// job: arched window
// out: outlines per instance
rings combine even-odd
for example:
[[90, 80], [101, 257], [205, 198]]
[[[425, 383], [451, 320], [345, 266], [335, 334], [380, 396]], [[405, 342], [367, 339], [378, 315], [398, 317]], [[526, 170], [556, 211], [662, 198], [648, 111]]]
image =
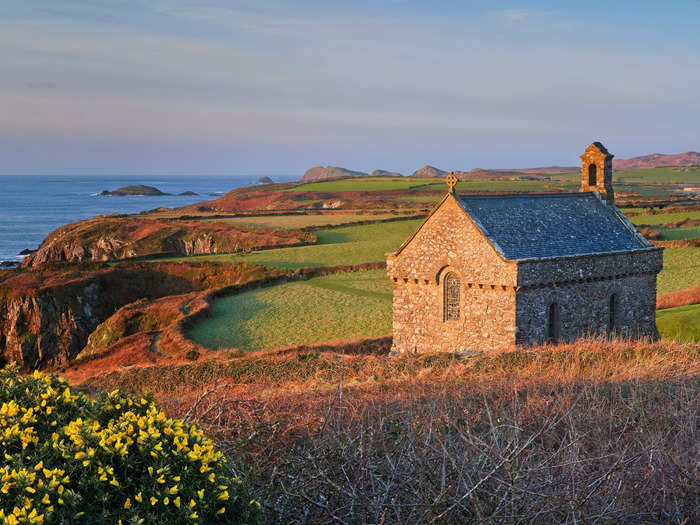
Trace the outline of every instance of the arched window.
[[460, 317], [460, 290], [461, 284], [459, 276], [454, 273], [449, 273], [444, 280], [444, 297], [443, 320], [446, 321], [458, 321]]
[[550, 305], [548, 311], [547, 339], [550, 342], [554, 343], [558, 343], [560, 334], [560, 321], [559, 308], [558, 304], [555, 302]]
[[588, 170], [588, 185], [591, 186], [596, 186], [597, 184], [597, 168], [596, 164], [593, 163], [589, 165]]
[[618, 300], [616, 294], [611, 294], [609, 301], [609, 308], [608, 331], [611, 333], [615, 331], [617, 327], [616, 328], [617, 320], [617, 306]]

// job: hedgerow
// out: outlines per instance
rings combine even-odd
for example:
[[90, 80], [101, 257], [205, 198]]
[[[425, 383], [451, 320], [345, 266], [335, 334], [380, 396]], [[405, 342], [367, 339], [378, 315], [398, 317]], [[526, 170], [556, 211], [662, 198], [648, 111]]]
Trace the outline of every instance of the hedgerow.
[[29, 376], [21, 375], [17, 367], [11, 365], [0, 371], [0, 523], [13, 525], [27, 523], [47, 524], [60, 523], [92, 524], [256, 523], [262, 518], [260, 506], [243, 482], [232, 474], [222, 453], [216, 450], [212, 441], [194, 427], [168, 417], [151, 401], [144, 398], [134, 400], [123, 396], [116, 390], [91, 401], [85, 394], [73, 392], [65, 380], [37, 372]]

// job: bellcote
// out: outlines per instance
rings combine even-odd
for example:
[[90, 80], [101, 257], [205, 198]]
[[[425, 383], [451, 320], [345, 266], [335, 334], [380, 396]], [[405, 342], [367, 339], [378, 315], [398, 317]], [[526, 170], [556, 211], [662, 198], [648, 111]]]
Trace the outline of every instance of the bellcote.
[[593, 142], [584, 152], [580, 157], [582, 161], [581, 183], [580, 192], [586, 192], [593, 191], [599, 193], [603, 199], [610, 204], [614, 204], [614, 192], [612, 184], [612, 160], [614, 155], [610, 154], [603, 144], [599, 142]]

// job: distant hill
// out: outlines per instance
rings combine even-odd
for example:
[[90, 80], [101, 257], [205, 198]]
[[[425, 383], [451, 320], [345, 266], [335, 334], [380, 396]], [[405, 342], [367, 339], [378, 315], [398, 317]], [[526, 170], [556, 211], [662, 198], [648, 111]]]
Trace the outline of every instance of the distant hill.
[[404, 177], [401, 173], [383, 170], [375, 170], [368, 175], [371, 177]]
[[346, 177], [363, 176], [367, 176], [368, 174], [364, 172], [355, 171], [339, 167], [327, 166], [326, 167], [318, 166], [317, 167], [313, 167], [306, 171], [300, 180], [303, 182], [308, 182], [329, 179], [333, 179]]
[[446, 176], [447, 172], [432, 166], [427, 165], [415, 171], [410, 177], [429, 178], [441, 178]]
[[658, 153], [636, 157], [625, 159], [613, 159], [613, 168], [617, 170], [640, 169], [673, 166], [689, 166], [700, 165], [700, 153], [696, 152], [688, 152], [677, 154], [658, 154]]

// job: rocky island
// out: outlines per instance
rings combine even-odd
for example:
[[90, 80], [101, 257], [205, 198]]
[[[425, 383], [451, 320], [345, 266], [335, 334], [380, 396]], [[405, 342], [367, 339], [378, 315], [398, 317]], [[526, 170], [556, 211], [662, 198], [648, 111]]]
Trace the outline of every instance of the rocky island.
[[164, 196], [169, 194], [165, 193], [154, 187], [145, 185], [131, 185], [123, 187], [111, 191], [107, 190], [102, 191], [99, 195], [102, 196]]

